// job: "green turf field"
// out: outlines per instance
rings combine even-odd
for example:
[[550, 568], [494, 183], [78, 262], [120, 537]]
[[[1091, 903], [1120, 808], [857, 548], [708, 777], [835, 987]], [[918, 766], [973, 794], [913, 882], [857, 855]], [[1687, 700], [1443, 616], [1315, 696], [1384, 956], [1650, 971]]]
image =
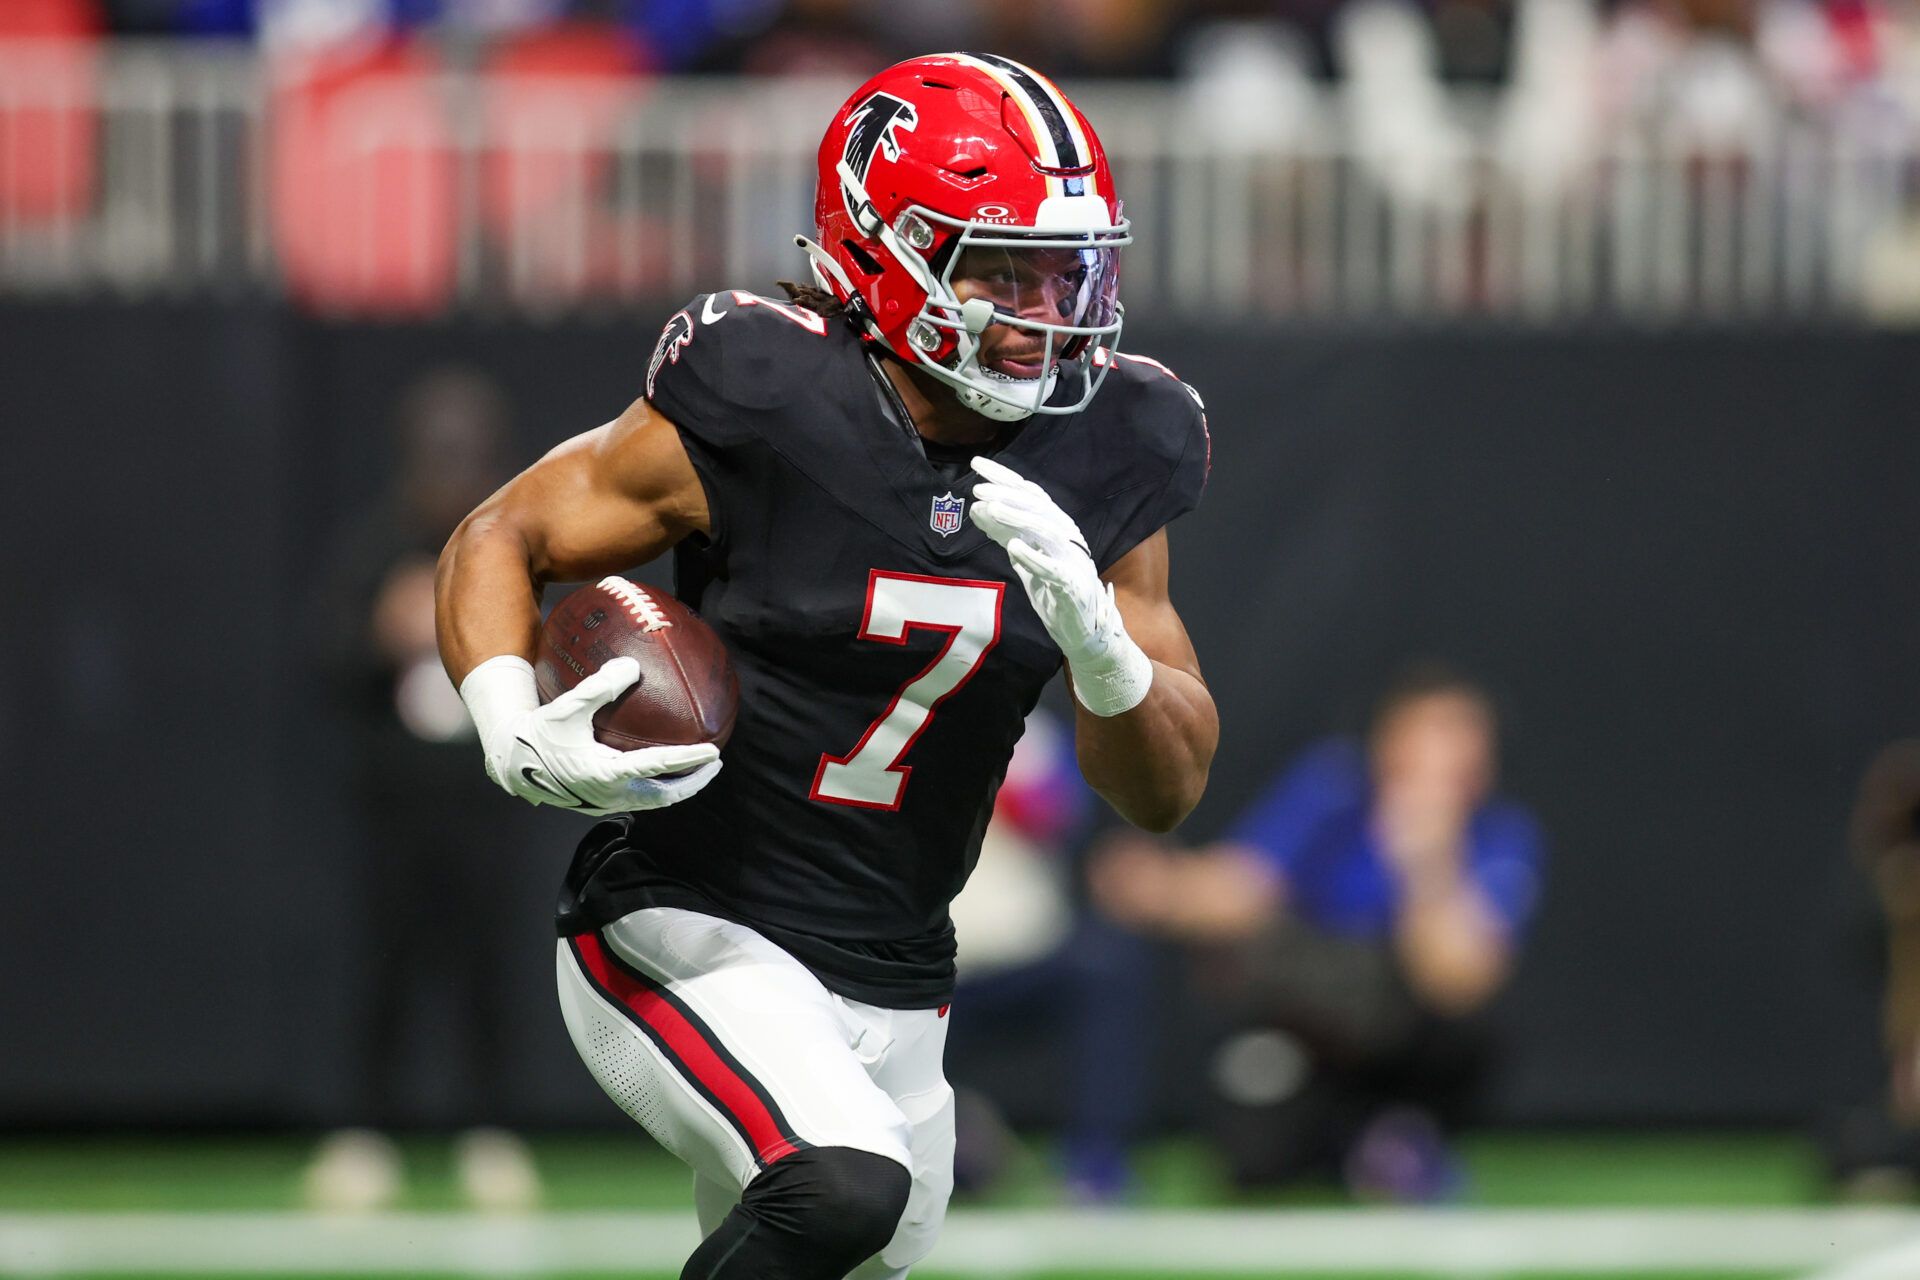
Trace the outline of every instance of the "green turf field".
[[[1686, 1271], [1574, 1273], [1556, 1271], [1548, 1273], [1502, 1273], [1497, 1280], [1792, 1280], [1789, 1272], [1712, 1272]], [[1254, 1280], [1272, 1273], [1174, 1272], [1133, 1273], [1137, 1280]], [[181, 1272], [70, 1273], [78, 1280], [184, 1280]], [[1113, 1273], [1101, 1271], [1049, 1271], [1020, 1273], [1016, 1280], [1113, 1280]], [[1409, 1272], [1342, 1272], [1336, 1280], [1420, 1280]], [[968, 1273], [914, 1270], [912, 1280], [974, 1280]], [[540, 1280], [608, 1280], [607, 1272], [544, 1274]], [[340, 1280], [338, 1273], [275, 1273], [276, 1280]], [[354, 1280], [418, 1280], [417, 1273], [354, 1273]], [[626, 1272], [626, 1280], [677, 1280], [677, 1273], [665, 1272]], [[487, 1280], [486, 1273], [470, 1273], [466, 1276], [443, 1274], [437, 1280]], [[1289, 1273], [1287, 1280], [1302, 1280], [1298, 1273]]]
[[[1835, 1275], [1834, 1267], [1920, 1234], [1920, 1218], [1889, 1210], [1863, 1224], [1825, 1207], [1814, 1153], [1791, 1135], [1504, 1135], [1479, 1137], [1464, 1145], [1468, 1189], [1462, 1205], [1423, 1214], [1354, 1208], [1330, 1185], [1258, 1197], [1234, 1197], [1201, 1146], [1162, 1142], [1140, 1153], [1138, 1191], [1130, 1208], [1092, 1216], [1067, 1205], [1044, 1145], [1026, 1147], [989, 1194], [959, 1200], [941, 1249], [915, 1280], [1022, 1277], [1026, 1280], [1178, 1280], [1253, 1276], [1371, 1280], [1785, 1280]], [[0, 1274], [198, 1280], [256, 1274], [291, 1280], [397, 1280], [402, 1277], [670, 1277], [692, 1229], [687, 1178], [680, 1166], [640, 1136], [547, 1137], [535, 1143], [549, 1212], [520, 1220], [479, 1219], [460, 1204], [448, 1142], [424, 1137], [404, 1142], [409, 1190], [395, 1214], [355, 1220], [321, 1220], [299, 1212], [299, 1176], [311, 1144], [284, 1136], [204, 1138], [97, 1137], [0, 1140]], [[300, 1271], [348, 1240], [351, 1263]], [[593, 1262], [559, 1261], [571, 1245], [598, 1240]], [[244, 1238], [273, 1251], [271, 1264], [245, 1262]], [[115, 1244], [113, 1266], [84, 1265], [103, 1241]], [[1777, 1260], [1759, 1237], [1784, 1231]], [[422, 1243], [438, 1231], [446, 1248]], [[1596, 1244], [1584, 1257], [1581, 1231]]]
[[[1791, 1135], [1593, 1135], [1487, 1135], [1465, 1141], [1466, 1204], [1491, 1207], [1678, 1206], [1781, 1206], [1819, 1203], [1823, 1195], [1816, 1158], [1803, 1141]], [[0, 1139], [0, 1211], [266, 1210], [297, 1208], [299, 1174], [310, 1146], [286, 1137], [168, 1139], [116, 1137]], [[638, 1134], [634, 1136], [550, 1137], [536, 1142], [548, 1207], [560, 1210], [676, 1208], [689, 1203], [684, 1168]], [[1307, 1186], [1256, 1197], [1235, 1197], [1202, 1146], [1191, 1142], [1162, 1142], [1140, 1152], [1137, 1204], [1171, 1208], [1228, 1205], [1328, 1206], [1346, 1202], [1334, 1186]], [[460, 1208], [448, 1142], [422, 1137], [403, 1142], [410, 1181], [401, 1208], [429, 1211]], [[1005, 1179], [987, 1194], [959, 1202], [996, 1207], [1038, 1207], [1060, 1203], [1062, 1194], [1045, 1147], [1035, 1144], [1017, 1155]]]
[[[1497, 1280], [1791, 1280], [1790, 1273], [1672, 1271], [1575, 1273], [1557, 1271], [1529, 1273], [1502, 1273]], [[1272, 1273], [1176, 1272], [1131, 1273], [1139, 1280], [1254, 1280]], [[69, 1273], [76, 1280], [183, 1280], [183, 1274], [177, 1271], [151, 1272]], [[1015, 1280], [1113, 1280], [1112, 1273], [1101, 1271], [1048, 1271], [1020, 1273]], [[1336, 1280], [1418, 1280], [1408, 1272], [1341, 1272]], [[914, 1270], [912, 1280], [974, 1280], [968, 1273]], [[540, 1280], [609, 1280], [606, 1272], [582, 1273], [544, 1273]], [[338, 1273], [275, 1273], [276, 1280], [340, 1280]], [[419, 1280], [417, 1273], [355, 1273], [354, 1280]], [[677, 1273], [665, 1272], [625, 1272], [625, 1280], [677, 1280]], [[437, 1280], [486, 1280], [486, 1273], [452, 1274], [442, 1273]], [[1287, 1280], [1303, 1280], [1297, 1273], [1288, 1273]]]

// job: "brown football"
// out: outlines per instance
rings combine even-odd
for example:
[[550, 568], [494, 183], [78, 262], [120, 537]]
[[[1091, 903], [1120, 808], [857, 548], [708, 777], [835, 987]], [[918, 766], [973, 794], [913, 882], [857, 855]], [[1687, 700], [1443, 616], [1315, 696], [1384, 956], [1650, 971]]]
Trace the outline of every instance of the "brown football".
[[595, 736], [601, 743], [623, 750], [707, 742], [723, 746], [734, 725], [739, 696], [738, 684], [721, 638], [688, 607], [666, 593], [615, 575], [570, 593], [549, 614], [543, 626], [535, 668], [538, 690], [543, 702], [552, 700], [616, 657], [632, 657], [640, 666], [639, 682], [595, 714]]

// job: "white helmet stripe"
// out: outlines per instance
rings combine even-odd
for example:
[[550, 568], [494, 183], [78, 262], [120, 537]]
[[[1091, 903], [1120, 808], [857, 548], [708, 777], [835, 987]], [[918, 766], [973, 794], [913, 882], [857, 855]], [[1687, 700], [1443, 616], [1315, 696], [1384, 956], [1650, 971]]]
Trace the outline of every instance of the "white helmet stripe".
[[[1034, 81], [1033, 74], [1019, 64], [998, 56], [955, 53], [948, 55], [983, 72], [1000, 85], [1026, 117], [1040, 152], [1039, 163], [1047, 169], [1073, 168], [1087, 162], [1076, 157], [1070, 161], [1062, 159], [1062, 144], [1072, 148], [1077, 131], [1070, 133], [1058, 107]], [[1064, 195], [1064, 184], [1060, 178], [1048, 174], [1046, 181], [1049, 195]]]
[[[996, 76], [1020, 100], [1043, 143], [1055, 156], [1054, 167], [1071, 170], [1091, 166], [1093, 155], [1077, 116], [1057, 87], [1046, 77], [1024, 65], [999, 55], [971, 55], [988, 70], [1000, 73]], [[1086, 188], [1080, 193], [1067, 191], [1063, 194], [1096, 194], [1092, 174], [1081, 179]]]
[[997, 55], [984, 54], [976, 56], [1002, 71], [1032, 107], [1031, 113], [1040, 125], [1043, 136], [1055, 153], [1054, 168], [1075, 169], [1089, 162], [1080, 154], [1079, 141], [1067, 127], [1068, 112], [1059, 97], [1032, 71], [1021, 64]]
[[999, 62], [975, 55], [956, 53], [951, 56], [976, 68], [1000, 85], [1025, 116], [1040, 148], [1040, 163], [1049, 168], [1060, 168], [1059, 155], [1054, 143], [1052, 130], [1048, 128], [1034, 98]]
[[1076, 112], [1052, 82], [1044, 76], [1034, 73], [1035, 78], [1053, 97], [1060, 107], [1062, 116], [1078, 154], [1080, 164], [1089, 167], [1084, 179], [1084, 195], [1099, 195], [1096, 174], [1092, 167], [1094, 163], [1094, 153]]

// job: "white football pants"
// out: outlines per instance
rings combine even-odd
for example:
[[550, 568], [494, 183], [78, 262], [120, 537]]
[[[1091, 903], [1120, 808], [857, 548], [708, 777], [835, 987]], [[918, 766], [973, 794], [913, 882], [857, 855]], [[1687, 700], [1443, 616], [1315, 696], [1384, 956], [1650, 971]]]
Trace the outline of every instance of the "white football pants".
[[852, 1147], [896, 1160], [913, 1176], [908, 1205], [888, 1246], [853, 1273], [855, 1280], [897, 1280], [932, 1250], [952, 1190], [954, 1097], [942, 1073], [946, 1010], [888, 1010], [832, 994], [791, 955], [748, 927], [675, 907], [632, 912], [598, 932], [561, 940], [556, 957], [560, 1004], [574, 1044], [596, 1080], [617, 1104], [695, 1172], [695, 1207], [703, 1234], [712, 1233], [759, 1171], [806, 1145]]

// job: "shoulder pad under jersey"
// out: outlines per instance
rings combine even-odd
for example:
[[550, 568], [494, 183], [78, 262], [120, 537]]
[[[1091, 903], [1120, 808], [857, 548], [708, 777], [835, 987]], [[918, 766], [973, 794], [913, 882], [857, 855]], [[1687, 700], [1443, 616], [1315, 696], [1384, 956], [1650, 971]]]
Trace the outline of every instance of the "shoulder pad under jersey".
[[1128, 465], [1112, 474], [1104, 500], [1113, 505], [1102, 568], [1169, 523], [1198, 506], [1205, 488], [1211, 464], [1211, 440], [1201, 395], [1157, 361], [1147, 357], [1101, 351], [1095, 359], [1113, 365], [1095, 400], [1113, 414], [1103, 418], [1102, 430], [1115, 430], [1122, 438], [1102, 442], [1101, 452], [1111, 457], [1126, 457]]
[[840, 323], [794, 304], [738, 290], [699, 295], [667, 320], [650, 358], [645, 383], [645, 398], [684, 430], [717, 446], [738, 443], [750, 435], [749, 421], [753, 415], [782, 406], [818, 387], [818, 369], [833, 357], [833, 327]]

